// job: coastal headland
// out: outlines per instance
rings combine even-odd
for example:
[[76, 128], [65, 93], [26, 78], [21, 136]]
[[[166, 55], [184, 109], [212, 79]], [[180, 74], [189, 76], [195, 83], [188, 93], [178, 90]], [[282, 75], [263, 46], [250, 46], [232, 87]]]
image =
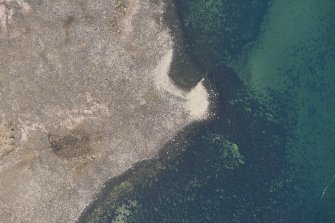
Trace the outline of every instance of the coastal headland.
[[80, 0], [71, 1], [63, 0], [56, 1], [46, 0], [37, 1], [27, 0], [0, 0], [0, 7], [0, 195], [0, 222], [9, 223], [75, 222], [88, 204], [92, 202], [108, 180], [123, 173], [139, 161], [151, 158], [157, 155], [161, 147], [186, 126], [194, 122], [206, 119], [209, 114], [209, 94], [202, 81], [187, 90], [176, 87], [169, 76], [176, 49], [181, 49], [174, 40], [174, 35], [163, 20], [168, 1], [111, 0], [88, 1]]

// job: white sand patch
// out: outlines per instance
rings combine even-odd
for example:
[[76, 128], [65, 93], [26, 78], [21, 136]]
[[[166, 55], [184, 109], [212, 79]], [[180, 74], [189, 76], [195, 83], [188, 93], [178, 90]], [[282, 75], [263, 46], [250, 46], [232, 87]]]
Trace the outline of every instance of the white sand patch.
[[139, 0], [131, 0], [133, 1], [129, 1], [129, 5], [127, 9], [127, 13], [124, 19], [124, 25], [123, 32], [125, 36], [127, 36], [133, 33], [133, 28], [132, 24], [134, 16], [138, 11], [139, 9]]
[[0, 2], [0, 27], [1, 29], [5, 29], [6, 25], [6, 10], [5, 5], [1, 4], [2, 2], [1, 0]]
[[6, 4], [8, 4], [14, 2], [21, 8], [18, 10], [24, 13], [28, 13], [31, 12], [31, 6], [23, 0], [0, 0], [0, 30], [4, 30], [6, 33], [7, 29], [7, 23], [10, 22], [14, 14], [14, 8], [11, 8], [7, 9], [5, 5]]
[[209, 99], [209, 95], [207, 90], [204, 86], [202, 80], [189, 92], [184, 91], [175, 86], [169, 76], [170, 67], [173, 59], [173, 51], [171, 48], [163, 58], [162, 58], [155, 71], [155, 80], [156, 86], [158, 90], [163, 91], [185, 100], [184, 109], [189, 114], [190, 121], [201, 120], [208, 118]]
[[4, 1], [1, 1], [0, 3], [4, 2], [6, 3], [10, 3], [14, 2], [20, 7], [23, 12], [29, 12], [31, 10], [31, 6], [26, 2], [23, 0], [8, 0]]
[[202, 80], [192, 89], [193, 90], [186, 95], [187, 101], [185, 105], [185, 108], [189, 113], [193, 120], [200, 120], [204, 119], [208, 117], [209, 100], [209, 96], [207, 91], [203, 84], [203, 80]]

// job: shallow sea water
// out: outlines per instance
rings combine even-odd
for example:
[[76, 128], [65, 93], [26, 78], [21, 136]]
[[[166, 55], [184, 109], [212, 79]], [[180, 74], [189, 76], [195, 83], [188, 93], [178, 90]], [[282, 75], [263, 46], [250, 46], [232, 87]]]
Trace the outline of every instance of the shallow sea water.
[[335, 222], [335, 62], [335, 2], [331, 0], [256, 0], [251, 2], [239, 0], [186, 0], [179, 4], [179, 11], [189, 49], [194, 59], [207, 73], [206, 84], [217, 93], [213, 100], [215, 104], [213, 119], [192, 125], [165, 146], [158, 158], [140, 163], [123, 175], [111, 181], [99, 198], [82, 216], [81, 222], [248, 222], [331, 223]]

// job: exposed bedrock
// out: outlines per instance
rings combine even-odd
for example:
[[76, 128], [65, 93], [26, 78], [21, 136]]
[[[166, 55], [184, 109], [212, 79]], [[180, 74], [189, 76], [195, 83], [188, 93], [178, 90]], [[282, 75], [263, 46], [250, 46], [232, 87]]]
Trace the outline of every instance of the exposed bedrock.
[[[169, 78], [170, 66], [175, 57], [179, 42], [173, 40], [174, 30], [168, 29], [163, 17], [167, 2], [143, 0], [101, 0], [97, 1], [71, 0], [0, 0], [0, 182], [0, 222], [49, 222], [75, 222], [83, 210], [98, 194], [107, 180], [124, 172], [137, 162], [157, 155], [159, 149], [179, 131], [192, 122], [208, 118], [208, 93], [199, 77], [187, 83], [187, 91], [177, 88]], [[192, 72], [191, 66], [186, 65], [187, 71]]]

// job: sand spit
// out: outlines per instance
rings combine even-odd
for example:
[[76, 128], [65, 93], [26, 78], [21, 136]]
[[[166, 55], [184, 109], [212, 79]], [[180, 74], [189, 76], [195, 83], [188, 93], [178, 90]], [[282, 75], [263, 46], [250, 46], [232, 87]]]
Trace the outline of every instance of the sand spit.
[[188, 118], [190, 121], [206, 119], [208, 117], [209, 101], [209, 95], [204, 85], [202, 80], [190, 91], [185, 91], [175, 86], [173, 82], [167, 74], [169, 73], [171, 64], [173, 60], [173, 49], [171, 48], [162, 58], [158, 67], [155, 73], [158, 74], [154, 78], [157, 87], [161, 92], [165, 92], [174, 96], [184, 101], [184, 110], [188, 113], [189, 117]]
[[205, 119], [208, 114], [208, 94], [201, 81], [191, 92], [184, 92], [173, 85], [168, 76], [174, 48], [170, 31], [159, 22], [165, 7], [164, 2], [154, 3], [148, 0], [138, 1], [109, 0], [89, 1], [46, 0], [42, 1], [9, 0], [0, 2], [0, 63], [1, 67], [0, 76], [0, 222], [9, 223], [75, 222], [85, 208], [101, 190], [107, 180], [124, 172], [136, 162], [155, 156], [161, 146], [187, 125], [198, 120]]

